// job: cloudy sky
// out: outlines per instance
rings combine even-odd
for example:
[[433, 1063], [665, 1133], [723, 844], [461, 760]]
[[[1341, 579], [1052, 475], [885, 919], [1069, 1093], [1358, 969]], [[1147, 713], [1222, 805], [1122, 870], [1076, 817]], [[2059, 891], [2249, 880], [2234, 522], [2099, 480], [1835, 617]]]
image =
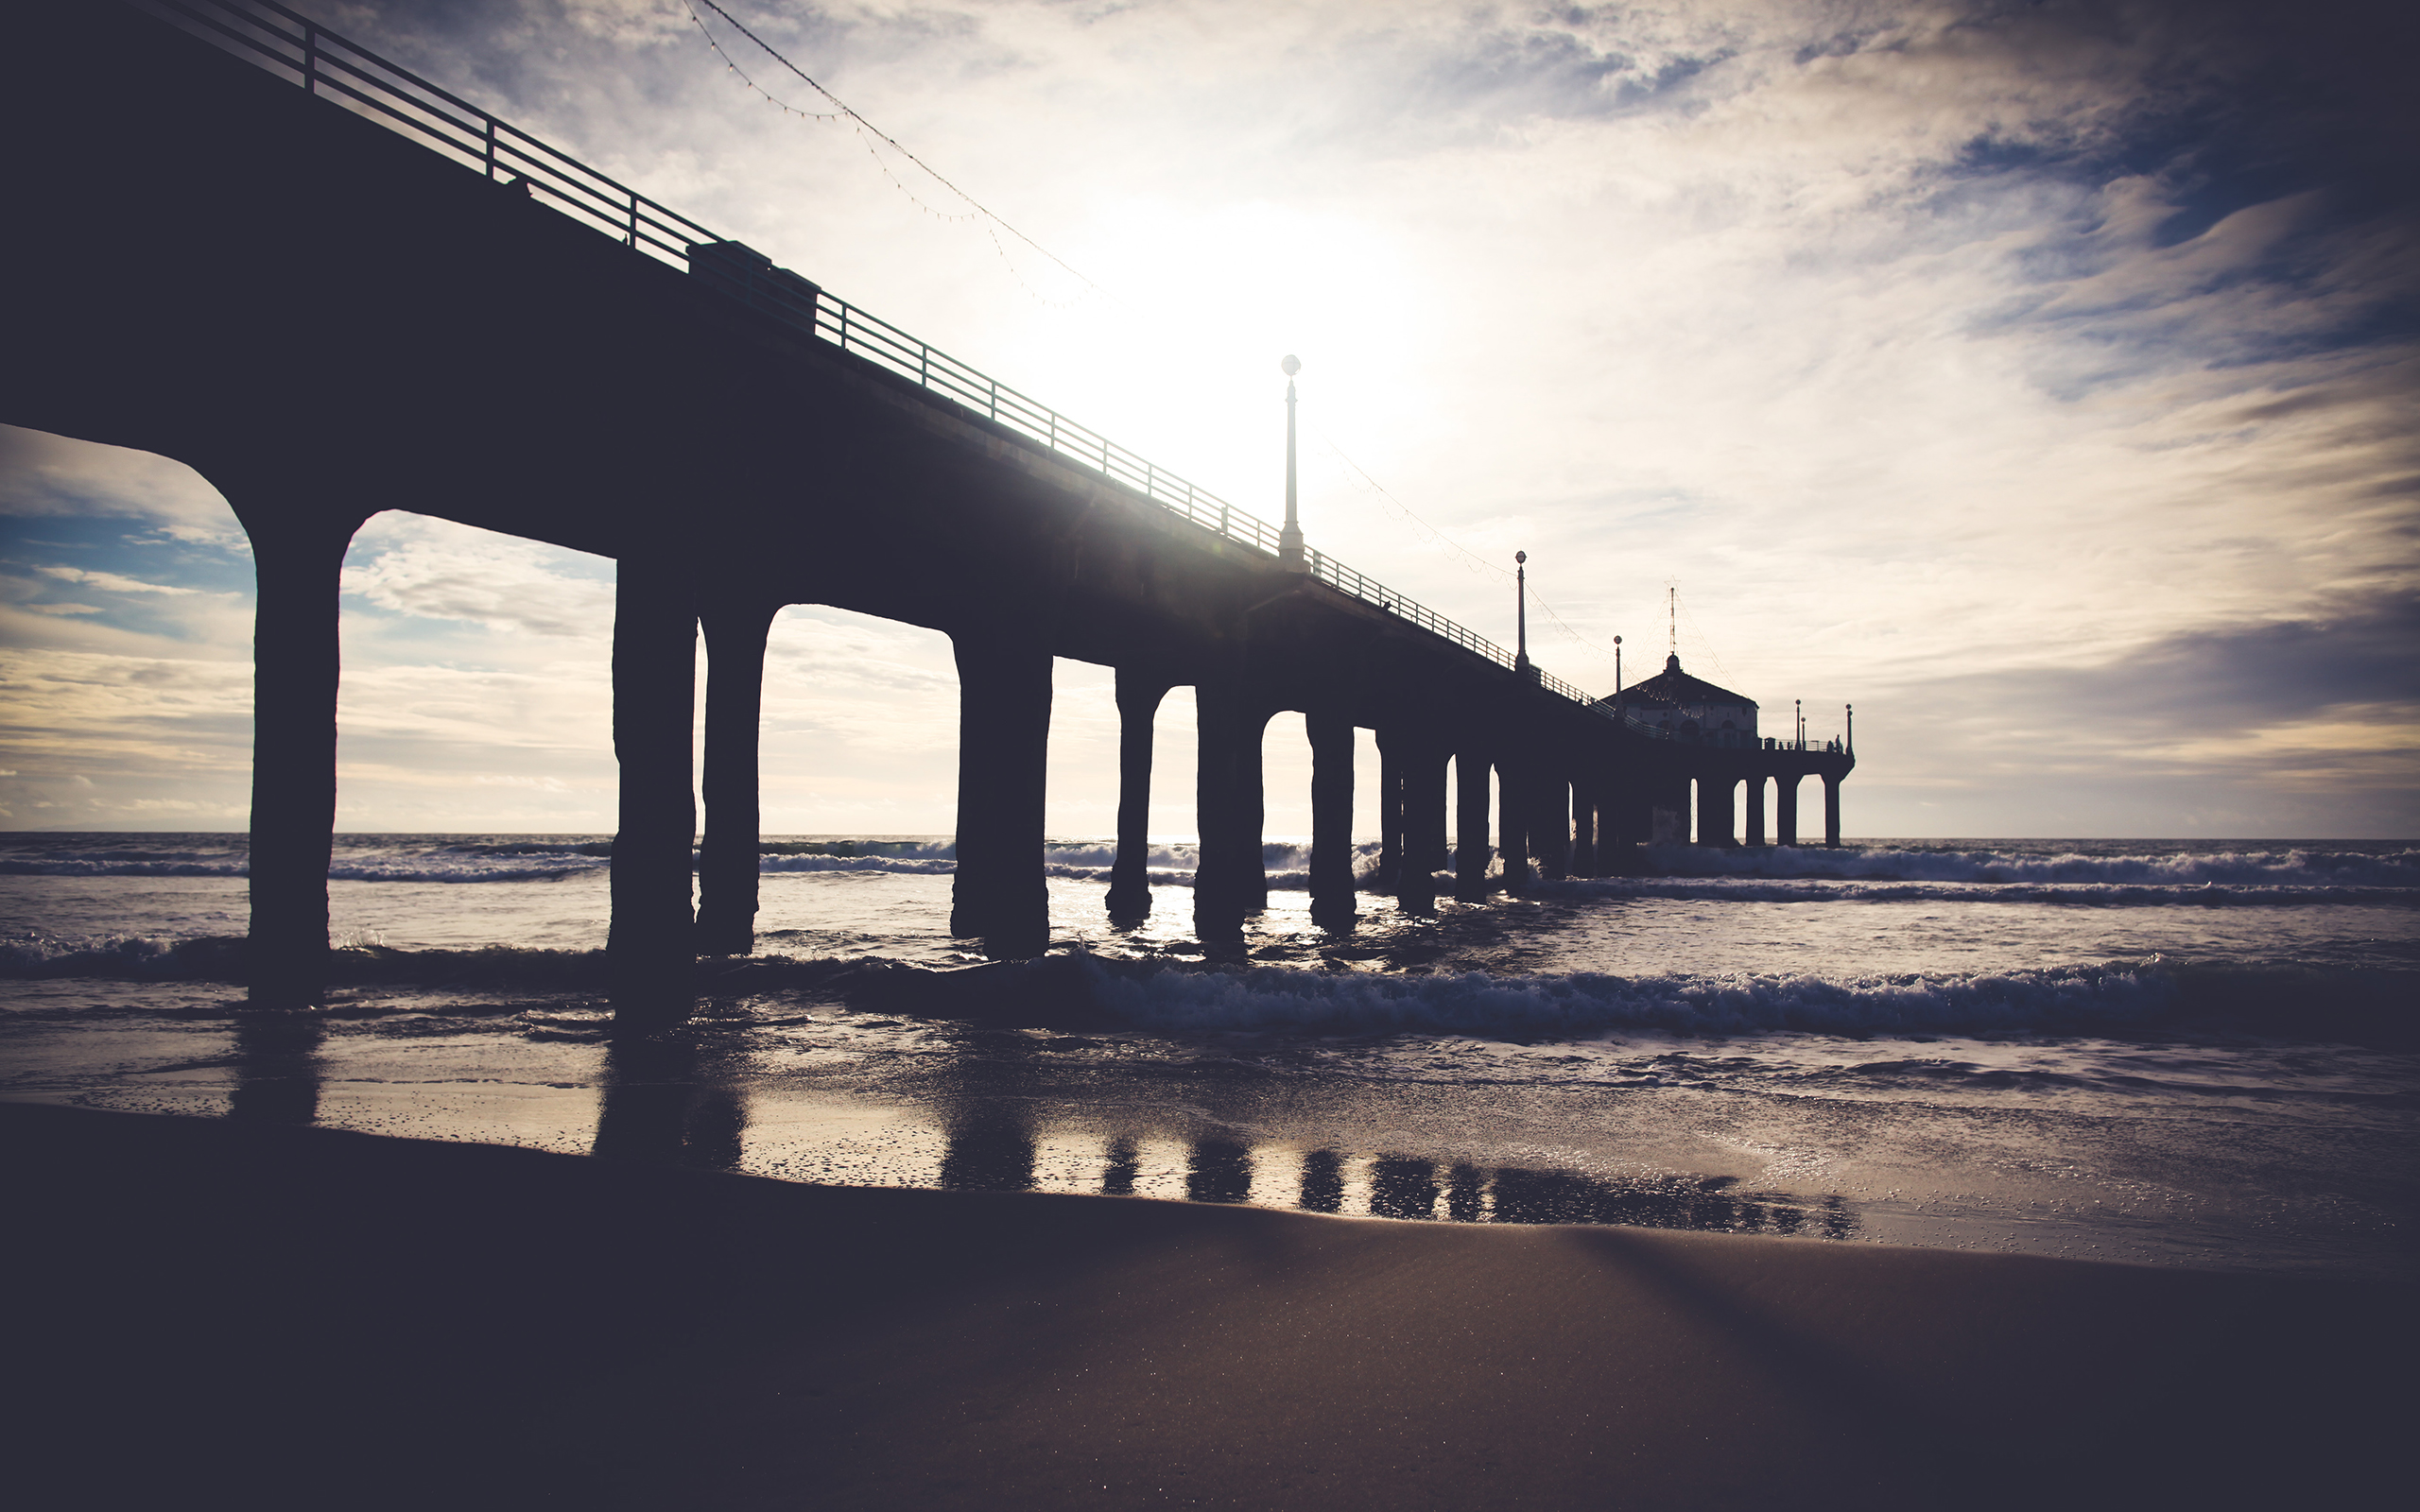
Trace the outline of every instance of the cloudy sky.
[[[1596, 7], [1359, 0], [837, 4], [726, 0], [728, 11], [949, 181], [936, 181], [750, 43], [700, 0], [307, 0], [304, 11], [1257, 513], [1281, 512], [1282, 352], [1303, 356], [1304, 521], [1313, 543], [1499, 641], [1511, 639], [1511, 554], [1531, 555], [1533, 655], [1560, 676], [1610, 692], [1616, 634], [1634, 679], [1666, 653], [1666, 587], [1678, 584], [1685, 664], [1761, 702], [1769, 733], [1805, 698], [1821, 735], [1855, 702], [1861, 766], [1846, 791], [1852, 835], [2413, 836], [2420, 828], [2420, 610], [2413, 587], [2420, 118], [2405, 72], [2420, 43], [2409, 6], [1685, 2]], [[249, 561], [225, 504], [175, 462], [0, 428], [0, 826], [240, 829], [249, 742]], [[604, 830], [614, 812], [606, 678], [613, 563], [408, 515], [373, 519], [349, 558], [341, 826], [358, 830]], [[956, 680], [942, 636], [802, 606], [777, 622], [767, 706], [767, 829], [781, 833], [943, 833], [952, 826]], [[1050, 822], [1072, 834], [1111, 827], [1115, 734], [1104, 668], [1061, 663]], [[1181, 691], [1164, 713], [1158, 830], [1190, 827], [1190, 706]], [[1271, 728], [1270, 832], [1306, 828], [1298, 718]]]

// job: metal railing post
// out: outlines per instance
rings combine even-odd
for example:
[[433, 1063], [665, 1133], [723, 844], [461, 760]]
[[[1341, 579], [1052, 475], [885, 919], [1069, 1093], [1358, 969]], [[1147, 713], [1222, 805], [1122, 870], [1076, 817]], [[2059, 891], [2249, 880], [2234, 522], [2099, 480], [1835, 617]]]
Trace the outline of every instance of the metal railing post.
[[485, 116], [485, 174], [490, 180], [493, 180], [496, 174], [496, 120], [493, 115]]
[[306, 94], [316, 94], [318, 38], [318, 29], [314, 24], [306, 21], [303, 25], [303, 84]]

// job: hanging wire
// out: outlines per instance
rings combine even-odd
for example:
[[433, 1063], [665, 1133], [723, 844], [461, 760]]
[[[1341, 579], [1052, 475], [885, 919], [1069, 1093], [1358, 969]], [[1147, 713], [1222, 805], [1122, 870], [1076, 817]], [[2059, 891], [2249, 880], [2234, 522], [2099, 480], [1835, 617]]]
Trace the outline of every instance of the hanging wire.
[[[683, 0], [684, 8], [707, 43], [746, 87], [791, 115], [817, 121], [848, 121], [891, 184], [926, 215], [942, 221], [981, 220], [998, 256], [1028, 296], [1048, 307], [1065, 310], [1095, 294], [1122, 305], [1111, 292], [974, 198], [808, 75], [713, 0]], [[697, 13], [700, 3], [835, 107], [831, 112], [810, 112], [791, 105], [769, 93], [739, 66]], [[1330, 452], [1384, 501], [1387, 512], [1447, 553], [1463, 568], [1501, 583], [1511, 582], [1513, 576], [1460, 544], [1408, 507], [1321, 431], [1320, 438]], [[1067, 301], [1053, 301], [1037, 290], [1018, 267], [997, 234], [1003, 230], [1082, 284], [1085, 292]], [[894, 174], [873, 144], [885, 144], [970, 207], [963, 213], [943, 212], [928, 204]], [[1575, 630], [1552, 606], [1532, 589], [1528, 597], [1560, 632], [1599, 660], [1612, 661], [1616, 655]]]
[[1666, 579], [1666, 586], [1671, 591], [1682, 620], [1688, 624], [1692, 634], [1694, 645], [1703, 648], [1725, 685], [1730, 685], [1736, 680], [1722, 662], [1710, 640], [1698, 626], [1685, 601], [1678, 597], [1676, 578]]
[[[1337, 445], [1324, 429], [1313, 428], [1325, 448], [1363, 481], [1384, 502], [1381, 511], [1401, 522], [1409, 524], [1431, 543], [1443, 549], [1466, 570], [1505, 585], [1513, 582], [1514, 575], [1461, 545], [1407, 506]], [[1612, 661], [1614, 653], [1593, 643], [1571, 627], [1532, 587], [1529, 593], [1530, 602], [1545, 612], [1547, 620], [1570, 639], [1600, 660]]]
[[787, 113], [810, 120], [837, 121], [844, 118], [840, 112], [818, 112], [797, 108], [773, 95], [755, 81], [731, 56], [706, 26], [695, 9], [684, 0], [684, 9], [710, 47], [725, 63], [727, 70], [741, 79], [749, 89]]
[[[756, 93], [789, 112], [809, 119], [850, 121], [868, 149], [891, 183], [925, 213], [942, 220], [978, 219], [1020, 241], [1082, 284], [1086, 293], [1059, 305], [1064, 308], [1092, 294], [1109, 298], [1109, 291], [978, 201], [818, 82], [713, 0], [683, 0], [693, 21], [732, 72]], [[698, 14], [697, 5], [702, 5], [835, 107], [832, 112], [805, 112], [777, 99], [738, 68]], [[965, 213], [943, 213], [925, 203], [892, 172], [874, 146], [875, 140], [887, 146], [970, 207]], [[1027, 292], [1046, 303], [1054, 303], [1039, 293], [1016, 267], [995, 232], [991, 237], [995, 249]]]

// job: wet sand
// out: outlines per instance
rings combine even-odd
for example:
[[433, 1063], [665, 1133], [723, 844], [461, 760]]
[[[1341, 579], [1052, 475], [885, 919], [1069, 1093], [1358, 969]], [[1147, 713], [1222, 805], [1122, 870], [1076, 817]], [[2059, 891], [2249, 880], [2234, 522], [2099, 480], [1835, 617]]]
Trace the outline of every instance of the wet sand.
[[306, 1129], [2, 1104], [11, 1314], [6, 1482], [27, 1506], [1272, 1507], [2244, 1506], [2360, 1504], [2383, 1486], [2410, 1412], [2411, 1308], [2392, 1289], [1873, 1246], [1606, 1228], [1425, 1225], [1123, 1198], [814, 1187], [670, 1167]]

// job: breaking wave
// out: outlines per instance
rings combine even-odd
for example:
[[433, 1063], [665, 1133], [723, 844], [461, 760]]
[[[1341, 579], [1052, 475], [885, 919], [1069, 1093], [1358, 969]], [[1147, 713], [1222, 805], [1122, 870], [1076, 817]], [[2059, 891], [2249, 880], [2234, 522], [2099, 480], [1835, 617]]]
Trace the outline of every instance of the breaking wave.
[[[2022, 849], [1904, 846], [1719, 849], [1667, 843], [1643, 849], [1644, 875], [1538, 883], [1536, 896], [1573, 899], [1653, 898], [1713, 902], [2004, 902], [2138, 906], [2165, 905], [2420, 904], [2420, 849], [2357, 850], [2308, 845], [2137, 852], [2061, 848], [2055, 843]], [[334, 881], [380, 884], [556, 883], [603, 873], [611, 865], [612, 840], [602, 836], [340, 836], [329, 872]], [[242, 836], [84, 835], [17, 835], [0, 842], [0, 876], [244, 878], [250, 873]], [[759, 867], [764, 875], [831, 873], [947, 875], [956, 871], [955, 846], [944, 838], [769, 840], [762, 844]], [[1114, 843], [1091, 838], [1047, 841], [1042, 868], [1050, 878], [1107, 885], [1116, 854]], [[1261, 849], [1270, 887], [1301, 891], [1308, 885], [1309, 846], [1272, 840]], [[1153, 885], [1191, 886], [1199, 853], [1193, 844], [1160, 842], [1144, 858]], [[1364, 873], [1376, 859], [1375, 842], [1357, 844], [1353, 869]]]
[[1671, 879], [1667, 878], [1570, 880], [1534, 883], [1525, 895], [1541, 898], [1633, 898], [1712, 902], [2031, 902], [2116, 907], [2340, 904], [2420, 904], [2420, 888], [2381, 886], [2221, 885], [2214, 883], [2168, 886], [2083, 883], [1993, 884], [1830, 880], [1814, 878], [1787, 881], [1742, 878]]
[[1852, 1035], [2134, 1028], [2172, 1015], [2180, 994], [2176, 977], [2157, 966], [2097, 966], [1991, 974], [1837, 981], [1800, 975], [1712, 978], [1675, 974], [1634, 978], [1594, 974], [1501, 976], [1479, 972], [1403, 977], [1266, 969], [1241, 972], [1122, 971], [1105, 964], [1094, 967], [1096, 998], [1116, 1018], [1157, 1030], [1288, 1029], [1328, 1033], [1443, 1032], [1491, 1037], [1571, 1038], [1625, 1030], [1697, 1035], [1807, 1031]]
[[2173, 888], [2212, 885], [2280, 888], [2420, 888], [2420, 848], [2382, 853], [2309, 848], [2101, 855], [2079, 850], [2041, 852], [1889, 847], [1717, 849], [1661, 843], [1644, 848], [1650, 867], [1662, 876], [1994, 884], [2131, 885]]
[[[1719, 1037], [1800, 1032], [1863, 1037], [2036, 1034], [2112, 1036], [2201, 1030], [2402, 1045], [2420, 1037], [2410, 971], [2137, 960], [2005, 971], [1834, 977], [1812, 974], [1392, 973], [1102, 959], [1080, 950], [1030, 962], [938, 970], [877, 958], [758, 956], [700, 964], [700, 989], [710, 997], [741, 994], [774, 1002], [803, 994], [886, 1013], [1029, 1026], [1115, 1026], [1163, 1033], [1270, 1032], [1330, 1037], [1441, 1034], [1512, 1040], [1585, 1040], [1632, 1033]], [[606, 952], [499, 946], [470, 950], [406, 950], [361, 945], [334, 952], [330, 981], [337, 987], [435, 986], [542, 992], [610, 993], [615, 974]], [[237, 983], [242, 977], [244, 941], [237, 937], [64, 939], [23, 936], [0, 941], [0, 979], [78, 977]]]

